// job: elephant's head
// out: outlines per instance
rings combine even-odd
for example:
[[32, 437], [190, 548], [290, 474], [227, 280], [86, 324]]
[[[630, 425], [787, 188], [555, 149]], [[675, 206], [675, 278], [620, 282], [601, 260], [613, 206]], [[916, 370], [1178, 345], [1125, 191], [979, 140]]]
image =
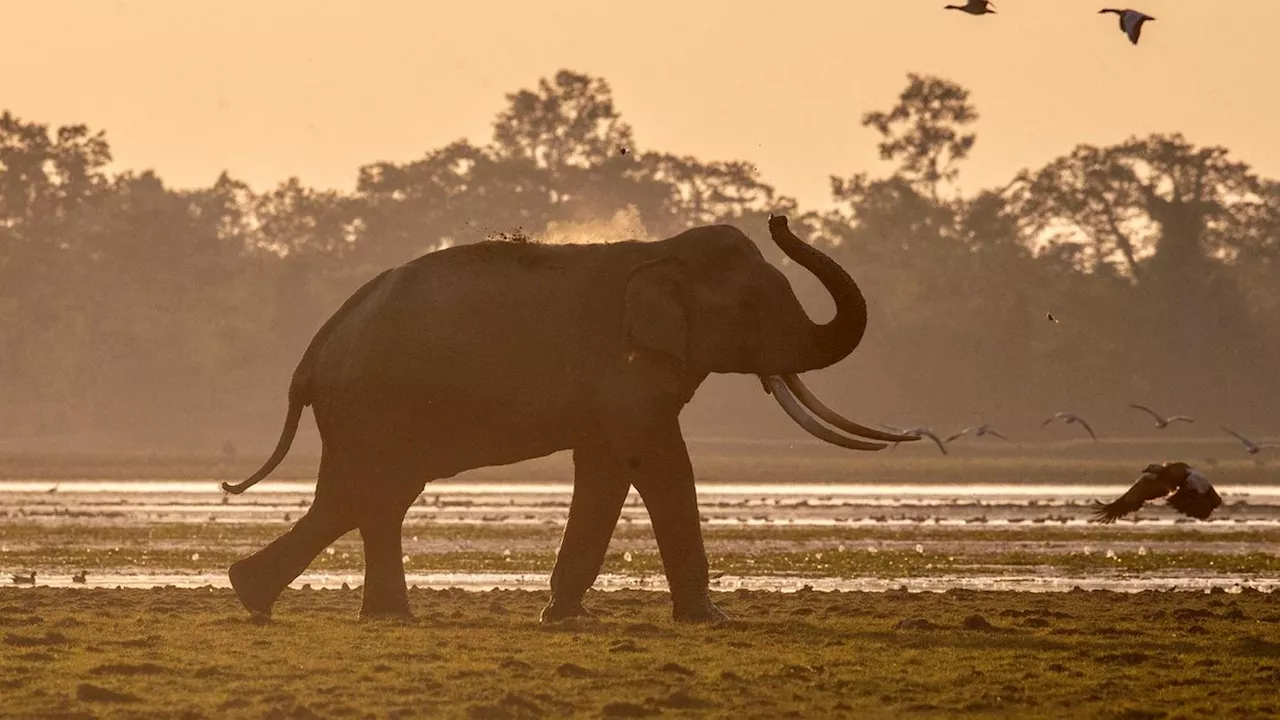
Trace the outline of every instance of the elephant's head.
[[816, 276], [832, 296], [837, 313], [828, 323], [812, 322], [784, 275], [767, 261], [750, 239], [732, 225], [697, 227], [660, 243], [660, 256], [632, 268], [626, 284], [626, 312], [630, 341], [635, 349], [659, 353], [700, 379], [710, 372], [755, 374], [794, 420], [823, 440], [854, 449], [875, 450], [885, 446], [843, 436], [816, 422], [805, 408], [838, 428], [863, 437], [892, 442], [919, 439], [914, 436], [886, 433], [848, 421], [825, 406], [803, 386], [797, 374], [831, 365], [847, 356], [861, 341], [867, 322], [867, 304], [856, 283], [836, 262], [792, 234], [784, 216], [770, 216], [769, 227], [773, 240], [786, 255]]

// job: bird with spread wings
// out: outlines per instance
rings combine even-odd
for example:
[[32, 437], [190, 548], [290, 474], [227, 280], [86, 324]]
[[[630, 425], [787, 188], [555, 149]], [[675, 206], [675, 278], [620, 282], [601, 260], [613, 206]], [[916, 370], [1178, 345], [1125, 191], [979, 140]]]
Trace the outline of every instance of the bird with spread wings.
[[[902, 435], [914, 435], [920, 437], [926, 437], [932, 440], [937, 446], [941, 453], [945, 455], [949, 454], [945, 446], [945, 442], [930, 428], [921, 426], [903, 429], [887, 423], [879, 423], [885, 428]], [[894, 443], [893, 447], [896, 447], [898, 443]]]
[[1059, 412], [1042, 422], [1041, 427], [1042, 429], [1051, 423], [1057, 420], [1062, 420], [1066, 425], [1077, 424], [1082, 426], [1089, 434], [1094, 441], [1098, 440], [1097, 436], [1090, 425], [1082, 418], [1072, 413], [1066, 412]]
[[966, 5], [947, 5], [943, 8], [962, 11], [972, 15], [996, 14], [996, 12], [990, 0], [967, 0]]
[[1221, 429], [1237, 438], [1243, 445], [1246, 452], [1251, 455], [1255, 455], [1264, 449], [1280, 449], [1280, 444], [1264, 442], [1260, 443], [1256, 443], [1248, 438], [1222, 425]]
[[950, 443], [955, 440], [968, 434], [972, 434], [976, 437], [982, 437], [988, 435], [998, 438], [1007, 442], [1011, 442], [1009, 439], [991, 428], [988, 424], [982, 424], [969, 427], [957, 432], [946, 438], [946, 442]]
[[1137, 404], [1131, 404], [1130, 407], [1140, 410], [1152, 416], [1155, 421], [1157, 429], [1163, 429], [1175, 422], [1195, 423], [1194, 419], [1188, 416], [1182, 415], [1176, 415], [1165, 417], [1155, 411], [1149, 407]]
[[1143, 471], [1137, 482], [1118, 499], [1108, 504], [1095, 501], [1092, 522], [1109, 524], [1124, 516], [1137, 511], [1149, 500], [1166, 498], [1169, 505], [1182, 514], [1199, 519], [1207, 519], [1212, 512], [1222, 504], [1222, 499], [1204, 475], [1182, 462], [1160, 464], [1149, 464]]

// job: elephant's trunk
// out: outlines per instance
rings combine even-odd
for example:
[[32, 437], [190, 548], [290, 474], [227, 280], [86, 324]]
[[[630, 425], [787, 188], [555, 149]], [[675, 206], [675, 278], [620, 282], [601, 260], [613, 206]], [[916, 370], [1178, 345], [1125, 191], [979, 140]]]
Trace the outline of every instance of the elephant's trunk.
[[861, 341], [867, 324], [867, 307], [865, 299], [856, 283], [839, 264], [792, 233], [788, 226], [786, 216], [770, 216], [769, 225], [772, 239], [788, 257], [815, 275], [831, 295], [836, 309], [835, 317], [825, 324], [813, 323], [811, 348], [800, 353], [800, 365], [791, 370], [796, 373], [823, 368], [836, 363], [851, 353]]

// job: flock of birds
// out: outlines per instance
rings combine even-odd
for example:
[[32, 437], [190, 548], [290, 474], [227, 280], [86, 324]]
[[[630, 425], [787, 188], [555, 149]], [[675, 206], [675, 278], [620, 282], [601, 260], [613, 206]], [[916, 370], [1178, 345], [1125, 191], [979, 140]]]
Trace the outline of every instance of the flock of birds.
[[[1133, 9], [1124, 9], [1104, 8], [1097, 14], [1114, 14], [1118, 16], [1120, 28], [1134, 45], [1138, 43], [1144, 23], [1155, 20], [1155, 18]], [[966, 5], [946, 5], [944, 9], [957, 10], [973, 15], [996, 14], [993, 4], [990, 0], [967, 0]]]
[[[1127, 514], [1137, 511], [1146, 501], [1166, 497], [1169, 505], [1183, 514], [1205, 520], [1223, 502], [1205, 476], [1184, 463], [1177, 462], [1160, 465], [1152, 464], [1147, 466], [1136, 483], [1120, 498], [1109, 504], [1095, 503], [1094, 522], [1110, 523]], [[947, 454], [946, 444], [969, 434], [980, 437], [989, 435], [1007, 441], [1009, 440], [986, 424], [980, 424], [960, 431], [943, 440], [929, 428], [921, 427], [902, 430], [888, 425], [884, 426], [904, 434], [911, 434], [931, 439], [943, 454]], [[1118, 15], [1120, 29], [1134, 45], [1138, 44], [1144, 23], [1156, 19], [1144, 13], [1131, 9], [1104, 8], [1097, 13]], [[1041, 423], [1041, 429], [1055, 422], [1080, 426], [1097, 442], [1097, 436], [1090, 424], [1074, 413], [1058, 412]], [[965, 5], [945, 5], [945, 9], [961, 11], [976, 16], [996, 13], [991, 0], [966, 0]], [[1149, 413], [1155, 420], [1157, 429], [1164, 429], [1176, 422], [1193, 423], [1194, 419], [1181, 415], [1165, 417], [1147, 407], [1135, 404], [1130, 407]], [[1248, 454], [1255, 455], [1266, 448], [1280, 448], [1279, 444], [1255, 442], [1235, 431], [1223, 426], [1223, 430], [1239, 440]], [[1054, 323], [1060, 322], [1050, 313], [1047, 318]]]
[[[975, 437], [991, 436], [1008, 442], [1012, 442], [1009, 438], [992, 428], [990, 424], [984, 423], [968, 427], [943, 438], [930, 428], [923, 426], [904, 428], [881, 422], [882, 426], [896, 433], [928, 438], [934, 442], [943, 455], [949, 454], [946, 445], [969, 434]], [[1154, 428], [1163, 430], [1176, 423], [1195, 423], [1194, 418], [1186, 415], [1178, 415], [1164, 416], [1147, 406], [1131, 403], [1131, 408], [1141, 411], [1151, 416], [1155, 423]], [[1067, 425], [1080, 425], [1095, 442], [1099, 439], [1092, 426], [1083, 418], [1077, 414], [1069, 412], [1058, 412], [1045, 420], [1039, 425], [1042, 429], [1055, 422], [1059, 421]], [[1256, 442], [1225, 426], [1220, 426], [1222, 430], [1236, 438], [1243, 446], [1245, 452], [1254, 456], [1265, 449], [1280, 449], [1280, 443]]]
[[[1182, 462], [1161, 464], [1149, 464], [1132, 487], [1120, 498], [1109, 504], [1095, 502], [1092, 522], [1108, 524], [1141, 508], [1146, 501], [1167, 497], [1168, 504], [1180, 513], [1199, 519], [1206, 519], [1223, 501], [1204, 475]], [[976, 437], [990, 436], [1009, 442], [1013, 442], [986, 423], [968, 427], [943, 438], [928, 427], [921, 426], [906, 428], [880, 423], [884, 427], [897, 433], [930, 438], [944, 455], [948, 455], [947, 444], [969, 435]], [[1129, 407], [1147, 413], [1155, 421], [1154, 428], [1163, 430], [1176, 423], [1195, 423], [1194, 418], [1186, 415], [1165, 416], [1145, 405], [1133, 404]], [[1041, 423], [1041, 430], [1054, 422], [1081, 426], [1095, 442], [1099, 440], [1090, 424], [1076, 413], [1058, 412]], [[1255, 455], [1265, 449], [1280, 449], [1280, 443], [1256, 442], [1222, 425], [1222, 430], [1237, 438], [1249, 455]]]

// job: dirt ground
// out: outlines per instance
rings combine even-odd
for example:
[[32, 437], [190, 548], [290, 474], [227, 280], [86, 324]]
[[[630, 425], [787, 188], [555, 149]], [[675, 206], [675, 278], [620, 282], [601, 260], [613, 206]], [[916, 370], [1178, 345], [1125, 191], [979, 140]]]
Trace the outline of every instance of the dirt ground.
[[0, 714], [10, 717], [456, 717], [479, 718], [698, 716], [723, 717], [1107, 717], [1128, 718], [1275, 717], [1280, 708], [1280, 595], [1254, 592], [882, 593], [720, 593], [716, 600], [735, 620], [715, 628], [673, 624], [666, 594], [641, 591], [593, 592], [588, 603], [599, 618], [544, 627], [536, 619], [546, 593], [513, 591], [412, 590], [416, 620], [402, 623], [358, 621], [359, 590], [288, 590], [267, 624], [252, 623], [227, 589], [0, 589]]

